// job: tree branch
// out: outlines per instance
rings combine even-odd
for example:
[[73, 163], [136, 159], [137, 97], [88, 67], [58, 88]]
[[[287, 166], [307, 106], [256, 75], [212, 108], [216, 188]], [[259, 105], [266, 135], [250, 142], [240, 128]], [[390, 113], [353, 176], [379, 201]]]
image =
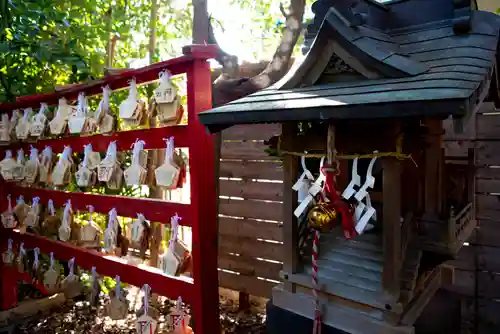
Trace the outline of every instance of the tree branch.
[[239, 75], [239, 69], [238, 60], [237, 56], [232, 55], [224, 51], [219, 45], [216, 39], [213, 28], [212, 21], [212, 17], [209, 17], [208, 43], [211, 44], [217, 45], [218, 51], [216, 58], [216, 60], [222, 67], [222, 71], [220, 77], [215, 81], [225, 80], [233, 78], [237, 78]]
[[[305, 7], [305, 0], [292, 0], [287, 13], [283, 5], [280, 5], [280, 10], [285, 17], [286, 22], [279, 45], [267, 67], [260, 73], [250, 78], [243, 78], [235, 79], [234, 76], [222, 76], [214, 83], [213, 96], [214, 105], [218, 106], [243, 97], [270, 86], [282, 78], [288, 70], [294, 48], [302, 31], [302, 23]], [[226, 69], [231, 67], [226, 65]]]

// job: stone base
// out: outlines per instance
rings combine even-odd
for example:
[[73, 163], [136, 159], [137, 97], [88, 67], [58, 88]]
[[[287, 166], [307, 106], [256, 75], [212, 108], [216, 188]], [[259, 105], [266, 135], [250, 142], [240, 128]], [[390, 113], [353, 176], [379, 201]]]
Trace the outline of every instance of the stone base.
[[[273, 305], [272, 300], [269, 300], [267, 304], [266, 331], [267, 334], [300, 334], [308, 334], [312, 333], [313, 325], [313, 320]], [[346, 332], [333, 328], [323, 324], [321, 334], [347, 334]]]

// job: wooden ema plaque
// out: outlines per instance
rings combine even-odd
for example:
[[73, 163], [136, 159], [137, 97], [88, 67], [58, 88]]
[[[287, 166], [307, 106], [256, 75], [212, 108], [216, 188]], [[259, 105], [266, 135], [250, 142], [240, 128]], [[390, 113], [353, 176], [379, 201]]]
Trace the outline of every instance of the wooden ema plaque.
[[[33, 107], [37, 109], [41, 102], [55, 106], [63, 96], [69, 101], [75, 101], [81, 91], [87, 96], [98, 95], [107, 84], [114, 90], [124, 88], [133, 77], [138, 84], [145, 84], [158, 77], [159, 72], [167, 69], [174, 75], [187, 73], [187, 91], [191, 96], [186, 99], [190, 122], [185, 126], [177, 126], [114, 132], [111, 136], [92, 134], [86, 137], [69, 135], [67, 120], [73, 112], [59, 113], [60, 126], [55, 122], [49, 123], [50, 130], [62, 138], [42, 138], [32, 145], [41, 150], [50, 145], [55, 155], [63, 152], [66, 145], [81, 154], [84, 145], [91, 143], [96, 152], [104, 152], [111, 141], [116, 141], [119, 151], [129, 151], [135, 139], [147, 141], [147, 149], [155, 150], [166, 148], [162, 138], [174, 136], [179, 147], [189, 147], [190, 163], [204, 168], [193, 168], [191, 172], [191, 196], [194, 200], [188, 204], [149, 199], [105, 195], [95, 192], [61, 191], [59, 187], [64, 186], [68, 176], [72, 176], [74, 164], [70, 163], [70, 168], [42, 173], [39, 166], [39, 174], [46, 174], [45, 179], [39, 176], [38, 183], [49, 183], [51, 187], [28, 187], [12, 182], [1, 182], [2, 196], [5, 211], [5, 195], [11, 193], [14, 199], [23, 194], [26, 198], [41, 197], [41, 203], [47, 203], [50, 198], [59, 207], [70, 199], [74, 210], [84, 211], [89, 204], [94, 205], [96, 212], [104, 214], [115, 206], [120, 216], [133, 218], [146, 207], [145, 215], [148, 220], [168, 224], [171, 217], [177, 213], [185, 218], [184, 225], [192, 226], [200, 242], [200, 248], [193, 252], [195, 269], [204, 274], [193, 283], [163, 275], [156, 270], [146, 270], [83, 248], [68, 242], [52, 240], [57, 238], [62, 225], [68, 235], [67, 223], [63, 224], [58, 216], [44, 215], [42, 224], [56, 233], [45, 238], [28, 232], [21, 235], [17, 230], [4, 229], [3, 236], [12, 239], [19, 244], [23, 241], [28, 249], [39, 247], [46, 255], [53, 251], [56, 258], [67, 259], [75, 257], [82, 268], [89, 271], [94, 265], [101, 276], [113, 276], [118, 272], [123, 274], [122, 280], [129, 284], [139, 286], [147, 282], [156, 294], [172, 298], [182, 295], [196, 311], [197, 333], [202, 334], [218, 334], [219, 321], [215, 311], [204, 302], [198, 292], [203, 290], [203, 296], [217, 304], [217, 277], [216, 256], [209, 240], [216, 236], [216, 197], [213, 185], [213, 148], [212, 137], [205, 132], [195, 115], [211, 107], [210, 70], [207, 59], [216, 55], [216, 49], [210, 46], [194, 46], [185, 49], [188, 55], [142, 68], [122, 71], [91, 82], [71, 86], [52, 93], [17, 98], [14, 103], [2, 106], [11, 110]], [[120, 298], [113, 298], [108, 307], [114, 320], [126, 316], [128, 307], [123, 307]], [[139, 98], [135, 98], [136, 108], [132, 110], [132, 121], [125, 120], [125, 124], [138, 123], [140, 118], [148, 114]], [[2, 296], [5, 308], [10, 308], [17, 299], [17, 288], [13, 287]], [[15, 145], [4, 147], [15, 151], [22, 147], [26, 153], [30, 145], [21, 141]], [[38, 268], [32, 272], [36, 279], [33, 284], [42, 285], [44, 276], [37, 274], [43, 272]], [[105, 115], [95, 121], [100, 123], [99, 130], [103, 132]], [[50, 158], [46, 167], [56, 166]], [[16, 138], [14, 125], [13, 130], [11, 144]], [[20, 117], [9, 125], [18, 124]], [[26, 267], [31, 273], [33, 266]], [[87, 234], [82, 230], [84, 240]], [[60, 180], [53, 183], [52, 178]], [[147, 315], [156, 320], [152, 314]], [[41, 228], [44, 237], [46, 232]]]

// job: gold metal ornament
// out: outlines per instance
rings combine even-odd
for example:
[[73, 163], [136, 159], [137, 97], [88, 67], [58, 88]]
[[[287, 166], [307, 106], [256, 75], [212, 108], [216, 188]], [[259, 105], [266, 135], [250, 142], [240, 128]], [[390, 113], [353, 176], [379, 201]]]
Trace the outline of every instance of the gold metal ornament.
[[308, 218], [308, 227], [324, 232], [328, 232], [330, 224], [337, 219], [337, 211], [329, 206], [327, 202], [320, 202], [313, 207], [308, 213], [307, 220]]

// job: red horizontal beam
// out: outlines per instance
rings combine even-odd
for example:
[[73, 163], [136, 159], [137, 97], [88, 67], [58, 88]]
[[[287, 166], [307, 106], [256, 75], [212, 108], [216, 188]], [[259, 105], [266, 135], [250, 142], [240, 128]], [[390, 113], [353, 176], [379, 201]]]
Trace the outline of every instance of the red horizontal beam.
[[206, 59], [215, 58], [218, 48], [214, 45], [194, 45], [183, 48], [184, 56], [157, 63], [138, 69], [134, 69], [107, 76], [101, 79], [90, 82], [69, 87], [65, 89], [55, 92], [39, 94], [29, 96], [19, 97], [15, 103], [8, 103], [0, 104], [0, 111], [11, 111], [9, 110], [31, 107], [37, 108], [43, 102], [52, 105], [56, 105], [59, 99], [64, 97], [68, 100], [76, 100], [79, 93], [83, 92], [88, 96], [102, 94], [102, 87], [109, 85], [112, 90], [120, 89], [128, 86], [130, 79], [135, 78], [138, 84], [150, 82], [158, 79], [158, 73], [166, 69], [173, 75], [185, 73], [193, 61], [197, 59]]
[[152, 270], [124, 263], [117, 258], [116, 260], [108, 257], [103, 257], [100, 253], [59, 241], [50, 240], [44, 237], [38, 236], [28, 233], [22, 234], [12, 230], [3, 230], [4, 236], [10, 238], [16, 243], [24, 242], [25, 248], [40, 248], [41, 252], [47, 254], [53, 252], [58, 260], [67, 261], [74, 257], [76, 266], [77, 265], [89, 271], [95, 265], [97, 273], [106, 276], [114, 277], [118, 275], [121, 281], [139, 287], [146, 283], [150, 286], [153, 292], [167, 297], [171, 299], [177, 299], [180, 295], [184, 301], [190, 305], [193, 301], [193, 284], [187, 279], [182, 279], [177, 277], [167, 276]]
[[37, 288], [42, 294], [47, 295], [51, 294], [46, 289], [42, 282], [37, 282], [33, 283], [32, 280], [33, 282], [32, 276], [27, 272], [18, 272], [16, 267], [3, 266], [2, 270], [4, 275], [11, 275], [14, 277], [19, 281], [19, 280], [24, 281], [31, 284]]
[[[70, 192], [37, 188], [33, 187], [25, 187], [12, 183], [5, 183], [6, 188], [4, 194], [11, 194], [13, 199], [22, 195], [28, 203], [35, 197], [40, 197], [40, 204], [47, 204], [49, 199], [52, 199], [56, 207], [61, 207], [65, 204], [67, 200], [71, 200], [72, 208], [75, 210], [88, 211], [87, 205], [92, 205], [95, 212], [106, 214], [113, 208], [116, 208], [118, 215], [124, 217], [130, 217], [135, 218], [138, 213], [143, 213], [148, 220], [165, 224], [170, 224], [170, 218], [176, 214], [183, 218], [178, 222], [185, 226], [192, 226], [192, 216], [189, 204], [178, 203], [144, 198], [135, 198], [119, 196], [102, 195], [79, 192]], [[2, 210], [6, 209], [7, 201], [1, 198], [3, 206]]]
[[108, 146], [111, 141], [116, 141], [118, 146], [118, 150], [131, 150], [131, 146], [137, 139], [146, 141], [145, 149], [161, 149], [167, 147], [163, 138], [174, 136], [174, 142], [176, 147], [189, 147], [190, 140], [189, 139], [187, 126], [183, 125], [176, 126], [118, 132], [111, 135], [102, 135], [102, 134], [87, 136], [70, 136], [62, 138], [40, 140], [35, 143], [28, 143], [24, 142], [14, 143], [2, 149], [9, 149], [15, 151], [21, 148], [27, 153], [31, 145], [41, 150], [47, 146], [51, 146], [54, 152], [58, 153], [62, 152], [65, 146], [70, 146], [74, 152], [83, 152], [83, 146], [87, 144], [92, 144], [93, 151], [98, 152], [105, 152]]

